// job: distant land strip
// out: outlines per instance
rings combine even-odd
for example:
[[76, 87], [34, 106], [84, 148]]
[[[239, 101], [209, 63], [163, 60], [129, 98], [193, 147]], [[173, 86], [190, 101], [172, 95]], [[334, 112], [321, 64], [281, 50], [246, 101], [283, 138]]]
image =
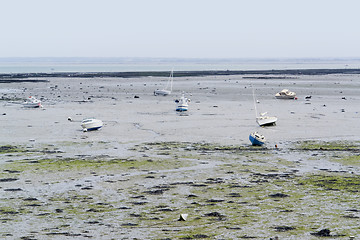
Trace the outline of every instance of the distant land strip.
[[[169, 76], [169, 71], [135, 71], [131, 72], [64, 72], [42, 73], [18, 73], [0, 74], [0, 83], [11, 82], [11, 80], [24, 81], [26, 78], [28, 82], [37, 81], [45, 81], [43, 80], [32, 80], [28, 78], [51, 78], [55, 77], [68, 78], [98, 78], [105, 77], [124, 78], [147, 77], [151, 76], [154, 77], [165, 77]], [[193, 71], [174, 71], [174, 77], [187, 77], [210, 76], [239, 75], [318, 75], [341, 74], [360, 74], [360, 69], [345, 69], [310, 69], [266, 70], [215, 70]]]

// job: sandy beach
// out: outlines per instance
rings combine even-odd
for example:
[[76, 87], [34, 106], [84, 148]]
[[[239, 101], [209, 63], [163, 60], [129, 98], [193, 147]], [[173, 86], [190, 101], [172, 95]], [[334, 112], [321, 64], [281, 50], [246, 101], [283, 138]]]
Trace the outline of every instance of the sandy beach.
[[[360, 150], [359, 129], [360, 74], [300, 75], [238, 75], [178, 77], [174, 73], [173, 93], [168, 96], [154, 96], [153, 91], [166, 85], [167, 77], [146, 77], [126, 78], [106, 77], [84, 78], [34, 78], [45, 82], [14, 82], [0, 83], [0, 147], [0, 165], [2, 169], [0, 176], [0, 237], [6, 239], [237, 239], [243, 238], [268, 239], [277, 236], [281, 239], [318, 239], [324, 229], [331, 231], [326, 236], [332, 239], [347, 239], [360, 236], [358, 222], [360, 211], [358, 206], [360, 174], [359, 154]], [[257, 110], [279, 118], [275, 127], [259, 127], [255, 121], [253, 90], [255, 94]], [[86, 117], [95, 117], [103, 121], [104, 125], [99, 131], [83, 132], [79, 122]], [[188, 112], [181, 114], [175, 111], [175, 100], [183, 93], [191, 99]], [[266, 136], [267, 142], [263, 147], [251, 147], [248, 135], [255, 130]], [[42, 100], [43, 108], [27, 109], [20, 104], [30, 95]], [[279, 100], [273, 96], [283, 89], [288, 89], [297, 93], [297, 100]], [[187, 221], [177, 221], [180, 214], [188, 214]]]

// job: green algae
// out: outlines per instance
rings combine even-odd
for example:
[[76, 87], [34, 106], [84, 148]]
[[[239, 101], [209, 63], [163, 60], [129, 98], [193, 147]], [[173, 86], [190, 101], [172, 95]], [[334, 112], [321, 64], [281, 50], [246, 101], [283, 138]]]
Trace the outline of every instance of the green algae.
[[360, 165], [360, 155], [350, 155], [352, 156], [348, 156], [337, 158], [333, 158], [330, 160], [337, 162], [342, 163], [340, 164], [351, 166], [355, 166], [359, 167]]
[[[306, 238], [309, 234], [319, 228], [327, 227], [337, 234], [349, 235], [358, 232], [358, 226], [355, 218], [344, 218], [344, 207], [357, 209], [358, 195], [356, 191], [359, 181], [355, 174], [315, 171], [311, 174], [297, 173], [289, 173], [289, 168], [297, 167], [295, 163], [280, 157], [274, 152], [261, 149], [238, 150], [237, 147], [221, 148], [214, 144], [209, 144], [216, 147], [195, 148], [198, 144], [174, 143], [163, 143], [138, 145], [134, 148], [146, 153], [147, 157], [121, 159], [108, 157], [60, 158], [30, 160], [8, 163], [7, 167], [12, 166], [21, 168], [25, 173], [33, 171], [42, 174], [43, 178], [47, 178], [55, 171], [74, 173], [71, 180], [55, 179], [60, 183], [77, 181], [87, 175], [76, 175], [75, 173], [93, 172], [110, 174], [135, 172], [136, 174], [115, 179], [116, 183], [92, 182], [97, 188], [81, 190], [87, 184], [82, 184], [77, 191], [68, 190], [63, 194], [54, 194], [34, 212], [23, 213], [27, 218], [39, 213], [50, 213], [32, 218], [56, 221], [79, 222], [91, 222], [100, 224], [114, 221], [128, 232], [146, 229], [148, 238], [212, 239], [227, 234], [222, 238], [238, 238], [251, 235], [264, 240], [277, 235], [283, 240], [295, 236]], [[106, 201], [109, 189], [117, 190], [117, 196], [112, 196], [112, 201]], [[189, 214], [187, 221], [177, 221], [181, 213]], [[169, 170], [159, 174], [156, 170]], [[162, 152], [167, 154], [155, 157]], [[277, 229], [289, 229], [281, 232]], [[186, 168], [193, 165], [197, 168]], [[98, 231], [106, 231], [99, 227]], [[256, 232], [256, 236], [251, 234]]]
[[114, 171], [118, 170], [141, 169], [156, 169], [156, 170], [177, 168], [178, 167], [191, 166], [191, 163], [189, 161], [181, 160], [168, 160], [160, 159], [162, 160], [144, 159], [137, 160], [129, 159], [100, 159], [94, 158], [88, 159], [66, 158], [56, 158], [54, 159], [26, 160], [13, 162], [5, 164], [5, 168], [11, 171], [26, 172], [33, 171], [37, 172], [66, 171], [72, 171], [77, 170], [77, 171], [89, 169], [96, 170], [109, 170]]
[[304, 185], [310, 185], [316, 187], [318, 191], [325, 191], [323, 190], [330, 191], [338, 191], [351, 192], [356, 193], [360, 191], [360, 176], [358, 175], [346, 174], [312, 174], [314, 175], [309, 175], [299, 180], [298, 179], [299, 184]]
[[337, 141], [326, 142], [320, 141], [301, 141], [303, 142], [298, 142], [295, 147], [295, 149], [300, 150], [309, 150], [314, 151], [312, 150], [331, 151], [360, 151], [360, 146], [357, 142]]
[[[176, 150], [195, 151], [200, 152], [230, 152], [253, 151], [265, 151], [269, 149], [264, 148], [260, 148], [252, 146], [244, 145], [246, 146], [226, 145], [220, 145], [208, 143], [202, 143], [180, 142], [155, 142], [153, 143], [145, 143], [144, 145], [154, 149], [161, 150], [167, 150], [171, 151]], [[134, 148], [133, 150], [138, 150], [138, 148]], [[145, 148], [148, 149], [150, 148]]]
[[26, 150], [18, 146], [8, 145], [2, 145], [4, 146], [0, 146], [0, 154], [13, 153], [26, 152]]

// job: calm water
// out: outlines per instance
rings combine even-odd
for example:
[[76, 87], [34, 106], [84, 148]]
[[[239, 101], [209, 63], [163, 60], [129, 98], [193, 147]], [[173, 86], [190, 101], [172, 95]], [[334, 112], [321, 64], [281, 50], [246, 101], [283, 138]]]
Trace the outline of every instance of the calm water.
[[0, 58], [0, 73], [31, 73], [72, 72], [113, 72], [136, 71], [169, 71], [172, 69], [175, 71], [214, 70], [256, 70], [287, 69], [311, 69], [360, 68], [360, 59], [169, 59], [115, 58]]

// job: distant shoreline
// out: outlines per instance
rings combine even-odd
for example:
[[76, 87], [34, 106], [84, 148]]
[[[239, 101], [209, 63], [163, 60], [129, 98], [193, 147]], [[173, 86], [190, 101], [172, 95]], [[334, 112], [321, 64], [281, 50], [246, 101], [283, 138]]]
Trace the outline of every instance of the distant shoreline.
[[[18, 73], [0, 74], [0, 83], [16, 81], [25, 81], [30, 82], [38, 80], [32, 80], [29, 78], [53, 78], [57, 77], [68, 78], [100, 78], [104, 77], [125, 78], [148, 77], [165, 77], [169, 76], [169, 71], [133, 71], [129, 72], [65, 72], [43, 73]], [[360, 74], [360, 69], [347, 69], [299, 69], [277, 70], [225, 70], [227, 71], [221, 70], [185, 71], [174, 71], [174, 77], [188, 77], [211, 76], [241, 75], [311, 75], [319, 75], [342, 74]]]

